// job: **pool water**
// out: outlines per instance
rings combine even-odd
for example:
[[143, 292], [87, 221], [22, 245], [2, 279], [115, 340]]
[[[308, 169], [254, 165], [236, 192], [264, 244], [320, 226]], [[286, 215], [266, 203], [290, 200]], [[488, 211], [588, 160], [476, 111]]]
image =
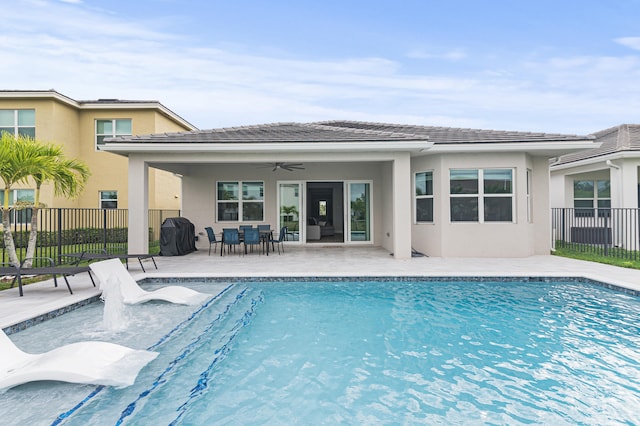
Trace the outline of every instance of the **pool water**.
[[[15, 424], [177, 424], [464, 424], [632, 424], [640, 422], [640, 299], [593, 285], [565, 282], [291, 282], [234, 284], [202, 307], [188, 307], [157, 303], [128, 307], [130, 326], [122, 332], [101, 331], [101, 305], [89, 306], [10, 336], [24, 351], [37, 352], [73, 341], [96, 338], [159, 351], [161, 355], [144, 369], [133, 386], [122, 389], [55, 383], [32, 383], [9, 390], [0, 397], [0, 411]], [[209, 283], [191, 287], [214, 294]]]

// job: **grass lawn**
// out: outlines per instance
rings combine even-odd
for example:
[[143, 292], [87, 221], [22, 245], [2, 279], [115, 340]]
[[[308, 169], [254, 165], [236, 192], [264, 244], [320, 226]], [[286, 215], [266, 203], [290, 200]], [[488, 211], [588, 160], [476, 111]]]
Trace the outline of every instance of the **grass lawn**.
[[619, 255], [622, 253], [612, 252], [613, 256], [606, 256], [596, 253], [576, 250], [575, 248], [557, 246], [555, 251], [551, 253], [558, 256], [595, 262], [633, 269], [640, 269], [640, 255], [637, 260], [629, 259], [633, 256], [626, 255], [625, 258], [615, 255]]

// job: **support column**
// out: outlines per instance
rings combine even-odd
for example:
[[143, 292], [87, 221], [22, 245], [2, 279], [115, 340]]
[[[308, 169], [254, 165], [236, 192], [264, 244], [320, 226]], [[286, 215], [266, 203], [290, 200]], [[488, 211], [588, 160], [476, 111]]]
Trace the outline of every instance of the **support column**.
[[[613, 164], [619, 164], [620, 167], [619, 172], [619, 180], [614, 184], [619, 185], [620, 191], [620, 205], [615, 207], [634, 208], [638, 208], [638, 166], [637, 161], [633, 161], [628, 159], [623, 161], [614, 161]], [[611, 182], [612, 190], [614, 185], [613, 180], [613, 169], [612, 172], [612, 184]]]
[[142, 253], [148, 253], [149, 248], [148, 193], [149, 186], [148, 173], [148, 164], [141, 159], [133, 155], [128, 159], [128, 190], [129, 194], [128, 203], [128, 252], [133, 254]]
[[[638, 229], [638, 219], [637, 214], [633, 214], [639, 206], [638, 181], [639, 183], [637, 160], [626, 159], [622, 161], [613, 161], [613, 163], [619, 165], [619, 169], [616, 170], [619, 178], [615, 183], [620, 192], [620, 205], [615, 207], [620, 207], [625, 208], [626, 221], [626, 226], [618, 226], [619, 229], [624, 228], [622, 239], [620, 242], [623, 247], [630, 250], [637, 250], [640, 245], [640, 239]], [[613, 191], [614, 186], [613, 175], [611, 185]]]
[[411, 176], [410, 157], [409, 153], [398, 153], [393, 162], [392, 172], [393, 186], [393, 233], [392, 237], [393, 245], [393, 251], [395, 259], [406, 259], [411, 258], [412, 224], [412, 200], [411, 187], [412, 189]]

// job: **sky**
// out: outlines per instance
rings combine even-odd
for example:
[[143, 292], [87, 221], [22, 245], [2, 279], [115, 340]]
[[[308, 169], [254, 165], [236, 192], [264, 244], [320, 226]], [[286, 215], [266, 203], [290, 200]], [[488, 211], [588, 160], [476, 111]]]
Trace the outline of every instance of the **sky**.
[[323, 120], [351, 120], [402, 124], [577, 134], [584, 135], [624, 123], [640, 123], [640, 0], [445, 0], [315, 0], [0, 0], [0, 90], [55, 90], [78, 101], [109, 98], [158, 101], [200, 129], [282, 122], [309, 122]]

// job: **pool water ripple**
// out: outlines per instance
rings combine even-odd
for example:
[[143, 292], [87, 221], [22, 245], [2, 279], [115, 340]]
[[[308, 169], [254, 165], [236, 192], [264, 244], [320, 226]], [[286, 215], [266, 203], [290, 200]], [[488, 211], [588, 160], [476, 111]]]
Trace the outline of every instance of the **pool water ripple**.
[[[65, 424], [242, 424], [458, 424], [471, 422], [489, 424], [640, 424], [637, 406], [640, 396], [640, 299], [596, 286], [570, 282], [402, 282], [243, 282], [197, 315], [166, 305], [148, 306], [139, 313], [181, 311], [191, 319], [158, 347], [162, 354], [142, 372], [137, 382], [128, 389], [107, 389], [75, 413]], [[125, 410], [134, 401], [135, 410]], [[54, 386], [53, 391], [70, 389]], [[34, 386], [38, 398], [40, 386]], [[26, 394], [31, 387], [19, 390]]]

